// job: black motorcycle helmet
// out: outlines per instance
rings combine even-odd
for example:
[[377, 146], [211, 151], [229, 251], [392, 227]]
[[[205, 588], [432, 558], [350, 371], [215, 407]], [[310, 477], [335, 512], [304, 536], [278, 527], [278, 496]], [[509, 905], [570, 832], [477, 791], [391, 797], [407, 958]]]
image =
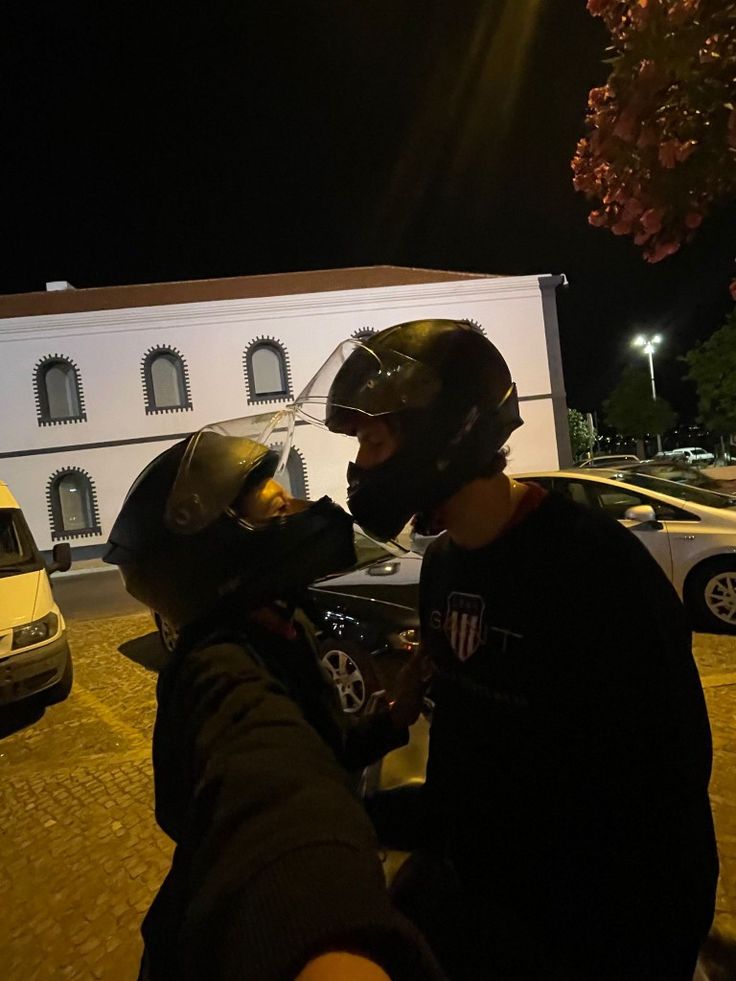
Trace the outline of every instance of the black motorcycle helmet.
[[235, 601], [241, 608], [255, 608], [276, 600], [292, 600], [313, 580], [355, 564], [351, 517], [326, 497], [288, 516], [273, 518], [256, 526], [244, 520], [234, 506], [241, 496], [275, 474], [280, 456], [256, 441], [207, 429], [181, 441], [154, 459], [135, 481], [112, 528], [104, 561], [120, 567], [128, 592], [179, 629], [225, 602]]
[[517, 393], [506, 362], [494, 345], [471, 323], [455, 320], [417, 320], [393, 326], [361, 342], [349, 342], [335, 353], [296, 404], [304, 415], [310, 415], [309, 404], [320, 404], [320, 391], [325, 391], [322, 422], [333, 432], [349, 433], [355, 430], [355, 413], [385, 417], [399, 434], [400, 446], [388, 461], [369, 469], [350, 464], [348, 471], [348, 504], [357, 522], [375, 537], [385, 540], [394, 537], [414, 514], [427, 516], [470, 480], [499, 472], [506, 461], [501, 451], [512, 432], [522, 424], [519, 414]]

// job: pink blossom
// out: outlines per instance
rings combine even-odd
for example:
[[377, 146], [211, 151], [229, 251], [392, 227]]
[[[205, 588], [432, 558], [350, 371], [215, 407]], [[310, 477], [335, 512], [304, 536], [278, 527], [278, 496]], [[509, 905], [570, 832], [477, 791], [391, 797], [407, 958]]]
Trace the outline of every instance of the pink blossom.
[[616, 0], [588, 0], [587, 5], [587, 10], [594, 16], [600, 16], [608, 11], [613, 9], [616, 5]]
[[635, 197], [631, 197], [625, 204], [623, 209], [622, 216], [625, 220], [632, 220], [640, 216], [644, 212], [644, 207], [640, 201]]
[[648, 262], [653, 264], [663, 260], [678, 251], [680, 247], [680, 243], [675, 241], [670, 241], [657, 244], [645, 257]]
[[651, 235], [655, 234], [661, 230], [663, 213], [662, 209], [650, 208], [641, 215], [640, 222], [643, 230]]
[[613, 129], [614, 135], [625, 142], [633, 142], [636, 136], [636, 131], [638, 124], [638, 117], [633, 107], [628, 106], [620, 115]]
[[697, 229], [703, 221], [703, 215], [696, 212], [689, 212], [684, 219], [686, 226], [690, 229]]
[[660, 162], [664, 168], [671, 169], [675, 167], [678, 161], [677, 155], [678, 145], [677, 141], [673, 140], [669, 140], [660, 145], [658, 156]]
[[588, 220], [589, 224], [595, 227], [601, 227], [605, 225], [607, 221], [607, 216], [602, 210], [597, 210], [589, 213]]
[[604, 105], [610, 96], [610, 88], [607, 86], [597, 87], [590, 90], [588, 98], [588, 106], [592, 109], [599, 109]]

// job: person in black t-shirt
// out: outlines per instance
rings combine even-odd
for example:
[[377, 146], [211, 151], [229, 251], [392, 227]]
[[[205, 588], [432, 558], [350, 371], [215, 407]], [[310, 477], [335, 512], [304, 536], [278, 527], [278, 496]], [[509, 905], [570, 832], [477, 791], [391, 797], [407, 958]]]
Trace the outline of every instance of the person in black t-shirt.
[[[395, 536], [413, 515], [421, 531], [446, 531], [425, 553], [420, 590], [422, 644], [434, 668], [431, 696], [435, 703], [425, 786], [380, 794], [370, 804], [383, 844], [416, 851], [394, 885], [397, 901], [420, 925], [453, 979], [529, 981], [689, 981], [713, 916], [718, 863], [708, 792], [712, 755], [709, 725], [684, 611], [669, 581], [636, 538], [608, 517], [507, 477], [503, 446], [521, 423], [515, 386], [502, 355], [470, 322], [430, 319], [398, 325], [340, 350], [314, 379], [301, 400], [301, 413], [314, 417], [321, 398], [327, 427], [358, 438], [359, 450], [348, 470], [348, 504], [360, 526], [385, 540]], [[610, 626], [611, 609], [620, 616], [620, 625]]]
[[237, 421], [195, 434], [158, 456], [135, 482], [112, 529], [106, 560], [121, 567], [128, 591], [180, 631], [175, 651], [159, 675], [153, 753], [157, 822], [176, 844], [172, 866], [142, 926], [145, 948], [140, 981], [294, 981], [331, 981], [348, 977], [368, 981], [438, 979], [442, 976], [422, 937], [389, 903], [373, 830], [354, 793], [350, 773], [408, 740], [407, 728], [419, 713], [423, 688], [414, 665], [405, 673], [394, 705], [377, 715], [353, 721], [341, 712], [336, 690], [322, 673], [312, 641], [313, 628], [297, 605], [306, 586], [315, 578], [354, 564], [352, 518], [326, 498], [312, 505], [294, 500], [273, 478], [279, 455], [239, 433]]

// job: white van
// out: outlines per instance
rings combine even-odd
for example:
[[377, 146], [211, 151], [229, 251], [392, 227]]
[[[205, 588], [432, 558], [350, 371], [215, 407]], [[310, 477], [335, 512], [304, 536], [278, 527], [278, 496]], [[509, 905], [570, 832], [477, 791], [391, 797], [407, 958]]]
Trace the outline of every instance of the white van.
[[52, 594], [48, 575], [55, 571], [65, 571], [71, 566], [71, 550], [67, 542], [54, 546], [52, 563], [47, 567], [35, 543], [19, 506], [5, 483], [0, 480], [0, 706], [40, 693], [47, 705], [63, 701], [71, 690], [73, 675], [72, 659], [67, 640], [64, 620]]

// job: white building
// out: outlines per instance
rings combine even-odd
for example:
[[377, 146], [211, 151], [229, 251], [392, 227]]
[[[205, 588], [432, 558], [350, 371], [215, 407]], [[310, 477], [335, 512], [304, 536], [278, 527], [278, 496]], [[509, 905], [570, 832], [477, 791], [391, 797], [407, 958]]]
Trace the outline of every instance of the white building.
[[[76, 558], [99, 556], [129, 485], [146, 464], [169, 445], [208, 423], [281, 407], [297, 395], [341, 340], [409, 320], [429, 317], [467, 319], [476, 322], [505, 355], [517, 383], [525, 425], [511, 437], [510, 471], [557, 467], [570, 461], [565, 396], [560, 357], [555, 295], [562, 276], [499, 277], [383, 266], [173, 283], [76, 290], [62, 283], [49, 284], [46, 292], [0, 296], [0, 475], [20, 502], [41, 550], [49, 550], [57, 540], [71, 540]], [[318, 497], [325, 493], [344, 503], [346, 463], [354, 449], [350, 441], [306, 425], [298, 427], [289, 472], [294, 490]]]

